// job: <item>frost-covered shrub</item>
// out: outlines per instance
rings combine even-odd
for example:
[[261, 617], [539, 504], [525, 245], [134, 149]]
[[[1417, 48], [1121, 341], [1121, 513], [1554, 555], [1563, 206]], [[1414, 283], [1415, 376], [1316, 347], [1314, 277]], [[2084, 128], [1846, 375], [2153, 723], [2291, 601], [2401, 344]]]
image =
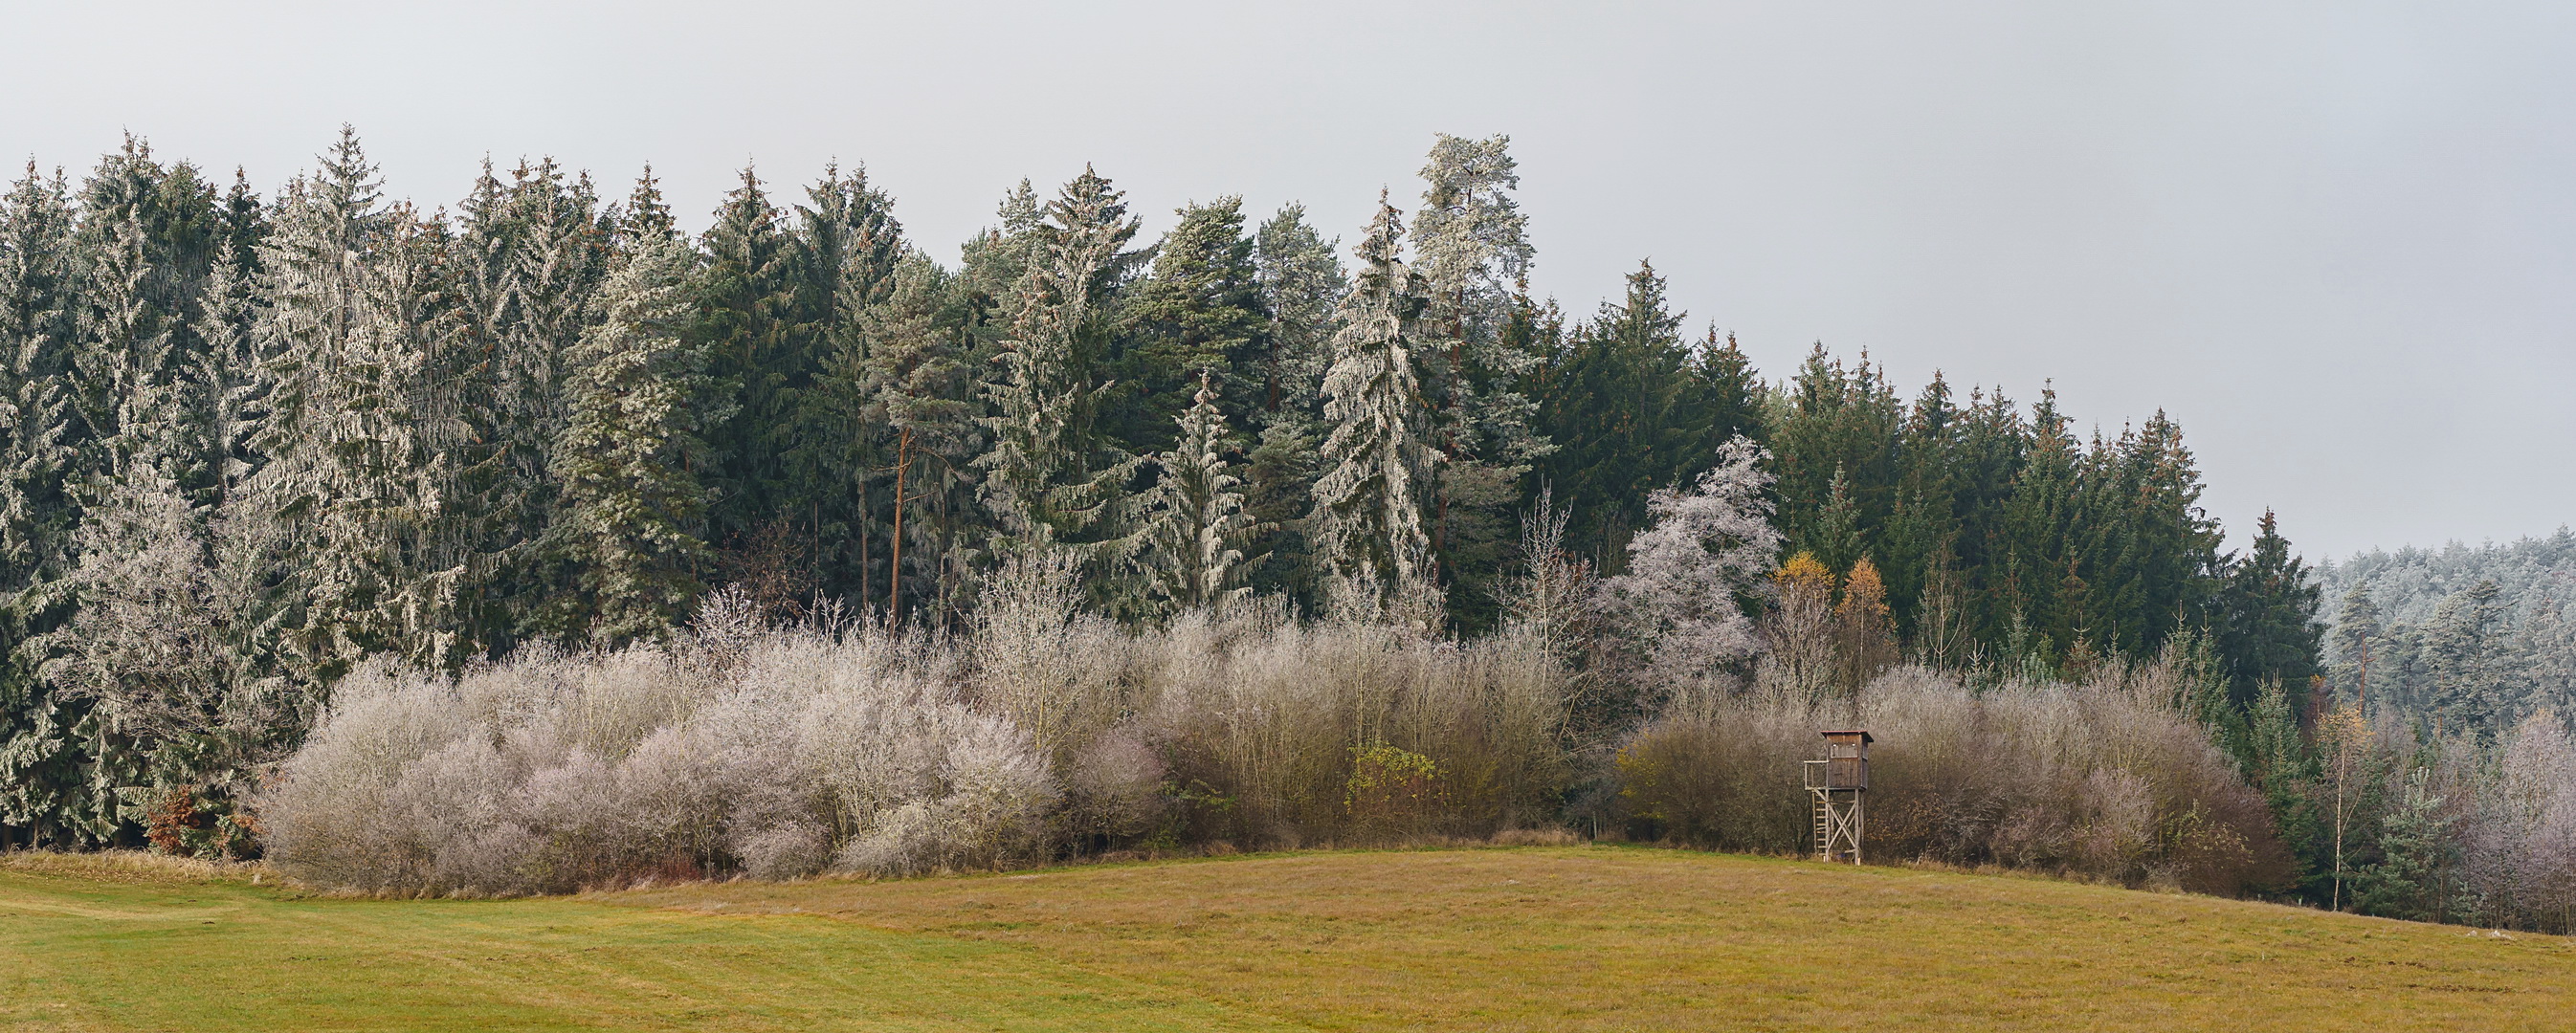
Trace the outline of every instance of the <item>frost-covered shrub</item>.
[[2485, 924], [2562, 932], [2576, 931], [2576, 740], [2555, 712], [2543, 710], [2528, 716], [2490, 746], [2463, 739], [2448, 743], [2444, 797], [2455, 802], [2452, 816], [2459, 840], [2459, 916]]
[[659, 877], [742, 872], [769, 878], [805, 876], [835, 865], [876, 875], [995, 865], [1037, 852], [1057, 791], [1044, 759], [1011, 720], [969, 708], [937, 644], [808, 629], [625, 650], [611, 655], [533, 651], [450, 678], [372, 664], [340, 683], [331, 711], [262, 799], [272, 862], [309, 882], [381, 892], [494, 894], [559, 891]]
[[1718, 697], [1680, 706], [1636, 735], [1619, 757], [1628, 807], [1666, 836], [1717, 848], [1787, 853], [1812, 849], [1798, 762], [1818, 756], [1817, 728], [1848, 723], [1874, 732], [1866, 850], [1876, 857], [2003, 865], [2227, 893], [2280, 879], [2287, 863], [2263, 804], [2202, 730], [2162, 701], [2162, 687], [2114, 679], [2086, 686], [2012, 685], [1979, 694], [1922, 668], [1901, 667], [1873, 681], [1847, 709], [1827, 713], [1785, 696]]
[[[1131, 633], [1076, 608], [1067, 569], [1030, 561], [1002, 570], [977, 623], [962, 635], [750, 628], [719, 605], [707, 628], [675, 643], [583, 654], [538, 648], [449, 677], [377, 663], [345, 679], [322, 722], [263, 797], [275, 863], [313, 882], [391, 893], [542, 893], [663, 877], [743, 874], [782, 879], [835, 870], [878, 875], [975, 868], [1103, 850], [1217, 840], [1278, 845], [1415, 834], [1483, 834], [1552, 823], [1571, 769], [1565, 731], [1568, 676], [1544, 636], [1515, 632], [1468, 644], [1434, 641], [1367, 624], [1299, 624], [1276, 605], [1246, 604]], [[1437, 771], [1438, 794], [1410, 803], [1399, 828], [1349, 805], [1356, 760], [1374, 750], [1420, 757]]]
[[1809, 815], [1798, 761], [1815, 755], [1817, 722], [1807, 710], [1699, 694], [1686, 699], [1634, 736], [1616, 756], [1621, 801], [1631, 819], [1629, 835], [1642, 838], [1662, 838], [1710, 848], [1771, 853], [1795, 853], [1803, 847]]

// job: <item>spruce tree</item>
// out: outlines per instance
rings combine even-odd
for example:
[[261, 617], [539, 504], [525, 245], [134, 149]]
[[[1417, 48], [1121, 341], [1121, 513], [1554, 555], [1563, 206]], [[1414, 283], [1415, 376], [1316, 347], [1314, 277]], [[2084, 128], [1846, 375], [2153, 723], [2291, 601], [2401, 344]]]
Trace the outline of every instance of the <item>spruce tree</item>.
[[2412, 701], [2423, 715], [2435, 717], [2449, 730], [2499, 733], [2524, 710], [2516, 690], [2522, 687], [2509, 677], [2505, 647], [2508, 643], [2506, 607], [2499, 601], [2499, 585], [2492, 579], [2483, 579], [2442, 599], [2424, 628], [2415, 665], [2421, 698]]
[[1178, 610], [1213, 607], [1232, 602], [1250, 591], [1241, 585], [1247, 564], [1244, 547], [1253, 529], [1253, 518], [1245, 512], [1240, 480], [1226, 454], [1234, 447], [1213, 374], [1203, 371], [1193, 405], [1177, 417], [1178, 431], [1175, 447], [1157, 456], [1158, 479], [1143, 501], [1147, 519], [1146, 554], [1156, 596]]
[[797, 424], [787, 458], [801, 503], [782, 497], [780, 504], [795, 511], [810, 538], [816, 591], [830, 597], [853, 596], [866, 601], [884, 550], [886, 500], [874, 488], [878, 470], [894, 461], [899, 443], [868, 397], [870, 389], [849, 374], [868, 363], [872, 337], [861, 327], [894, 291], [897, 267], [908, 251], [888, 195], [871, 185], [863, 168], [845, 176], [836, 164], [827, 166], [824, 178], [806, 189], [808, 204], [797, 206], [798, 297], [794, 316], [804, 322], [795, 332], [819, 363], [794, 401]]
[[576, 572], [581, 627], [592, 642], [612, 645], [665, 634], [683, 618], [702, 590], [709, 555], [700, 536], [708, 499], [694, 471], [704, 468], [708, 452], [700, 432], [725, 414], [705, 408], [705, 357], [686, 340], [696, 255], [675, 238], [640, 240], [600, 290], [605, 320], [584, 334], [570, 352], [566, 426], [553, 451], [552, 472], [562, 486], [562, 512], [554, 537]]
[[1245, 236], [1240, 197], [1223, 197], [1212, 203], [1187, 205], [1177, 211], [1181, 219], [1156, 247], [1153, 265], [1128, 298], [1123, 314], [1127, 327], [1107, 368], [1118, 384], [1109, 397], [1115, 413], [1107, 428], [1128, 450], [1142, 454], [1177, 447], [1170, 430], [1181, 413], [1195, 404], [1196, 382], [1203, 373], [1214, 377], [1222, 410], [1232, 422], [1250, 424], [1267, 407], [1269, 390], [1262, 363], [1275, 349], [1269, 338], [1275, 327], [1259, 281], [1254, 242]]
[[821, 356], [796, 310], [799, 281], [795, 245], [757, 176], [746, 168], [737, 187], [727, 195], [700, 241], [708, 259], [697, 280], [697, 314], [688, 340], [706, 353], [716, 392], [738, 400], [730, 416], [705, 432], [714, 456], [705, 480], [712, 493], [709, 534], [711, 543], [734, 552], [737, 565], [768, 566], [791, 562], [799, 574], [808, 573], [812, 557], [799, 548], [793, 556], [753, 555], [792, 543], [780, 534], [801, 508], [781, 504], [800, 488], [790, 460], [799, 426], [795, 410], [799, 392], [820, 365]]
[[[1845, 566], [1863, 554], [1880, 552], [1884, 528], [1893, 509], [1904, 408], [1882, 371], [1871, 365], [1866, 354], [1851, 367], [1829, 356], [1819, 344], [1809, 354], [1790, 385], [1788, 411], [1770, 440], [1778, 458], [1782, 522], [1791, 540], [1790, 548], [1832, 557]], [[1829, 528], [1828, 519], [1845, 522]], [[2068, 461], [2073, 462], [2071, 438]]]
[[1335, 253], [1337, 241], [1327, 240], [1305, 221], [1304, 206], [1291, 203], [1263, 222], [1254, 236], [1254, 258], [1262, 305], [1272, 321], [1266, 336], [1267, 352], [1259, 361], [1261, 405], [1255, 424], [1265, 429], [1274, 423], [1320, 418], [1322, 378], [1332, 362], [1336, 312], [1349, 286], [1347, 274]]
[[453, 617], [469, 549], [442, 503], [454, 485], [452, 451], [465, 429], [457, 416], [457, 389], [436, 353], [443, 286], [433, 278], [446, 243], [404, 207], [381, 208], [378, 180], [352, 130], [345, 129], [314, 175], [289, 184], [261, 253], [262, 350], [269, 355], [274, 399], [256, 447], [272, 457], [251, 486], [252, 501], [288, 521], [286, 545], [296, 551], [300, 620], [285, 644], [302, 676], [327, 681], [370, 652], [392, 651], [425, 663], [462, 662]]
[[1646, 262], [1628, 277], [1625, 296], [1570, 333], [1544, 332], [1546, 358], [1525, 379], [1526, 391], [1538, 403], [1538, 428], [1557, 444], [1556, 450], [1540, 460], [1533, 474], [1573, 507], [1569, 535], [1574, 548], [1615, 574], [1628, 539], [1644, 527], [1646, 495], [1712, 463], [1718, 447], [1735, 436], [1762, 434], [1751, 396], [1757, 388], [1749, 362], [1729, 338], [1721, 345], [1714, 329], [1694, 348], [1679, 333], [1684, 316], [1669, 307], [1665, 280]]
[[[235, 672], [218, 630], [226, 623], [205, 605], [203, 513], [191, 504], [187, 480], [203, 481], [206, 466], [193, 423], [186, 375], [197, 292], [204, 280], [203, 232], [212, 220], [211, 193], [194, 187], [194, 176], [163, 169], [141, 142], [129, 136], [120, 152], [109, 154], [82, 188], [80, 303], [67, 380], [71, 416], [65, 439], [73, 446], [70, 496], [77, 522], [60, 598], [69, 620], [30, 643], [47, 658], [43, 673], [67, 703], [89, 711], [81, 725], [87, 790], [64, 814], [84, 836], [103, 842], [137, 819], [153, 784], [198, 782], [215, 748], [208, 740]], [[199, 762], [168, 761], [164, 752], [199, 755]]]
[[1097, 560], [1123, 560], [1135, 545], [1119, 526], [1128, 502], [1125, 485], [1139, 462], [1099, 437], [1093, 424], [1103, 390], [1092, 369], [1109, 326], [1114, 295], [1140, 256], [1121, 250], [1138, 227], [1109, 181], [1086, 169], [1049, 204], [1025, 273], [1010, 291], [1011, 326], [1000, 356], [1002, 375], [984, 388], [992, 414], [983, 420], [994, 444], [975, 464], [986, 472], [982, 493], [998, 524], [996, 546], [1003, 553], [1043, 552], [1061, 544], [1086, 543]]
[[2382, 859], [2359, 870], [2354, 887], [2355, 909], [2361, 913], [2416, 921], [2441, 921], [2449, 911], [2444, 877], [2458, 850], [2450, 835], [2456, 819], [2444, 809], [2445, 797], [2433, 790], [2429, 770], [2419, 766], [2406, 772], [2382, 821], [2377, 837]]
[[1281, 594], [1310, 609], [1318, 603], [1318, 570], [1305, 523], [1319, 471], [1315, 455], [1326, 434], [1322, 426], [1322, 384], [1333, 357], [1336, 314], [1350, 284], [1334, 246], [1305, 222], [1303, 206], [1290, 203], [1262, 224], [1255, 236], [1255, 259], [1264, 307], [1270, 312], [1269, 353], [1260, 360], [1262, 406], [1246, 426], [1258, 429], [1245, 474], [1246, 507], [1257, 523], [1250, 550], [1261, 559], [1250, 574], [1256, 592]]
[[1315, 487], [1315, 536], [1330, 603], [1336, 613], [1356, 620], [1389, 613], [1426, 631], [1440, 624], [1429, 534], [1421, 503], [1437, 459], [1425, 438], [1429, 428], [1412, 357], [1414, 321], [1421, 308], [1421, 281], [1399, 257], [1402, 226], [1398, 212], [1382, 198], [1379, 212], [1355, 251], [1361, 266], [1341, 312], [1342, 328], [1335, 337], [1335, 360], [1324, 381], [1325, 419], [1331, 430], [1320, 455], [1324, 470]]
[[0, 203], [0, 404], [0, 571], [0, 843], [75, 846], [87, 840], [66, 818], [66, 811], [89, 797], [78, 730], [88, 708], [50, 691], [37, 674], [37, 638], [60, 618], [59, 585], [72, 551], [66, 480], [75, 459], [66, 437], [72, 417], [65, 375], [78, 334], [75, 288], [74, 221], [67, 183], [59, 172], [47, 180], [32, 162]]
[[2294, 712], [2304, 712], [2310, 679], [2321, 673], [2323, 625], [2314, 619], [2320, 596], [2304, 562], [2290, 553], [2288, 540], [2279, 534], [2276, 516], [2267, 508], [2249, 554], [2232, 565], [2219, 604], [2217, 644], [2238, 700], [2251, 703], [2259, 686], [2268, 681], [2281, 683]]
[[173, 480], [187, 476], [197, 457], [186, 438], [186, 400], [182, 385], [191, 328], [187, 325], [203, 269], [182, 266], [187, 245], [156, 232], [181, 214], [167, 211], [161, 184], [171, 176], [152, 161], [148, 148], [129, 136], [122, 151], [108, 156], [83, 189], [84, 218], [78, 245], [84, 257], [78, 343], [71, 354], [72, 440], [81, 451], [78, 492], [87, 501], [102, 499], [113, 485], [146, 464]]

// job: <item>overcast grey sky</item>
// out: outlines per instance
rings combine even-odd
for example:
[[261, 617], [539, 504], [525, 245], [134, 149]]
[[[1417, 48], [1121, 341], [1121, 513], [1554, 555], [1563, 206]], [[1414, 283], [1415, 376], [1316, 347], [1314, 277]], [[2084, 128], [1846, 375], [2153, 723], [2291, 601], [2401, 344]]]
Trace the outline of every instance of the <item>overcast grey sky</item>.
[[2206, 502], [2239, 539], [2266, 505], [2311, 558], [2366, 548], [2547, 533], [2576, 509], [2576, 4], [1412, 4], [226, 3], [9, 4], [0, 22], [0, 153], [82, 171], [130, 129], [165, 156], [248, 173], [263, 193], [304, 167], [344, 120], [357, 125], [397, 195], [436, 205], [462, 196], [481, 158], [547, 154], [597, 174], [615, 196], [649, 159], [677, 208], [701, 220], [746, 160], [789, 192], [832, 158], [869, 168], [916, 239], [948, 258], [1021, 176], [1050, 187], [1094, 162], [1160, 230], [1180, 202], [1239, 192], [1257, 212], [1299, 199], [1328, 231], [1355, 237], [1381, 184], [1407, 198], [1433, 132], [1512, 135], [1539, 257], [1537, 288], [1587, 312], [1650, 255], [1694, 324], [1732, 329], [1768, 375], [1786, 373], [1814, 340], [1882, 362], [1909, 394], [1935, 369], [2027, 399], [2052, 377], [2067, 408], [2110, 432], [2163, 408], [2181, 420], [2211, 484]]

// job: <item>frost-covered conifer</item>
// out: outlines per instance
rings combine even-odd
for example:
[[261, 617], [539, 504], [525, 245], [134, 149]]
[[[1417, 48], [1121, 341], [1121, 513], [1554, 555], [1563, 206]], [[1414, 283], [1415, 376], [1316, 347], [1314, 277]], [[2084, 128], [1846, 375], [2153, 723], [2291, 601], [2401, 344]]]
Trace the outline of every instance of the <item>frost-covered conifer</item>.
[[706, 463], [707, 449], [700, 435], [707, 421], [721, 415], [703, 410], [705, 357], [682, 339], [692, 304], [688, 292], [696, 256], [677, 238], [640, 240], [600, 292], [605, 321], [586, 332], [568, 354], [567, 427], [555, 446], [552, 471], [561, 484], [562, 509], [555, 537], [574, 564], [589, 639], [609, 645], [664, 634], [684, 615], [703, 587], [705, 490], [693, 472]]
[[1430, 440], [1445, 459], [1428, 487], [1433, 547], [1463, 613], [1487, 609], [1489, 582], [1498, 575], [1513, 529], [1509, 511], [1520, 502], [1519, 481], [1534, 462], [1555, 446], [1533, 428], [1538, 409], [1518, 388], [1537, 363], [1524, 287], [1534, 250], [1526, 239], [1526, 220], [1512, 195], [1519, 181], [1505, 135], [1476, 140], [1440, 134], [1421, 173], [1427, 186], [1411, 234], [1416, 269], [1426, 282], [1420, 346], [1416, 354], [1431, 420]]
[[1182, 610], [1220, 605], [1242, 597], [1250, 589], [1238, 586], [1245, 571], [1245, 545], [1254, 525], [1225, 452], [1233, 447], [1225, 418], [1218, 407], [1213, 376], [1203, 373], [1193, 405], [1178, 417], [1179, 432], [1175, 448], [1158, 456], [1159, 479], [1146, 497], [1148, 566], [1152, 569], [1156, 595]]
[[[106, 753], [97, 758], [103, 765], [140, 767], [132, 773], [156, 788], [199, 787], [227, 797], [248, 790], [253, 766], [292, 746], [301, 728], [301, 694], [265, 672], [263, 664], [276, 610], [269, 603], [259, 526], [193, 503], [183, 485], [156, 464], [135, 464], [86, 509], [77, 537], [79, 559], [64, 583], [79, 603], [64, 626], [48, 635], [47, 679], [74, 698], [95, 701], [100, 721], [98, 744], [135, 754], [132, 763]], [[127, 800], [116, 817], [138, 821], [142, 801]]]
[[1503, 355], [1494, 351], [1535, 251], [1526, 238], [1527, 219], [1510, 193], [1520, 184], [1507, 135], [1475, 140], [1440, 134], [1421, 173], [1427, 185], [1411, 233], [1415, 269], [1426, 280], [1428, 334], [1437, 334], [1442, 343], [1483, 353], [1465, 358], [1507, 374], [1524, 357]]
[[188, 299], [167, 241], [156, 240], [149, 222], [157, 219], [155, 191], [166, 176], [139, 142], [129, 137], [121, 152], [109, 156], [84, 188], [85, 216], [80, 240], [84, 257], [78, 343], [71, 353], [70, 395], [76, 420], [72, 435], [82, 451], [79, 494], [88, 501], [103, 498], [114, 483], [130, 476], [148, 477], [139, 466], [174, 477], [184, 474], [194, 458], [187, 433], [181, 345]]
[[457, 488], [450, 509], [471, 560], [459, 603], [460, 632], [477, 645], [504, 645], [519, 631], [556, 631], [543, 601], [561, 590], [564, 576], [542, 545], [556, 505], [550, 451], [566, 427], [570, 350], [596, 318], [595, 294], [606, 271], [610, 237], [588, 175], [570, 176], [549, 159], [515, 166], [505, 184], [487, 165], [461, 210], [445, 266], [459, 303], [444, 315], [442, 350], [457, 362], [458, 415], [470, 432], [454, 458]]
[[1420, 307], [1420, 281], [1399, 257], [1402, 228], [1399, 213], [1381, 197], [1380, 210], [1356, 252], [1363, 265], [1340, 313], [1343, 325], [1335, 338], [1335, 360], [1324, 381], [1325, 421], [1332, 428], [1321, 455], [1325, 470], [1315, 486], [1315, 533], [1331, 603], [1337, 612], [1356, 618], [1394, 612], [1425, 630], [1437, 623], [1430, 540], [1423, 517], [1422, 498], [1436, 459], [1425, 441], [1426, 417], [1412, 359], [1413, 321]]
[[1246, 428], [1258, 432], [1245, 473], [1246, 507], [1262, 529], [1252, 540], [1251, 551], [1264, 558], [1253, 574], [1257, 591], [1282, 593], [1312, 603], [1318, 573], [1304, 524], [1319, 471], [1315, 455], [1325, 435], [1322, 420], [1322, 382], [1332, 362], [1337, 313], [1350, 279], [1335, 253], [1338, 242], [1325, 239], [1306, 221], [1302, 205], [1289, 204], [1260, 226], [1254, 237], [1256, 267], [1264, 304], [1271, 314], [1270, 349], [1260, 366], [1265, 403]]
[[1332, 362], [1336, 312], [1348, 287], [1348, 276], [1334, 252], [1336, 241], [1326, 240], [1304, 220], [1304, 206], [1290, 203], [1259, 227], [1254, 239], [1259, 285], [1272, 320], [1270, 348], [1260, 372], [1266, 394], [1261, 426], [1292, 419], [1308, 422], [1320, 414], [1322, 378]]
[[74, 457], [65, 437], [71, 417], [64, 375], [77, 334], [74, 288], [73, 219], [66, 181], [59, 173], [47, 180], [30, 161], [23, 176], [0, 201], [0, 838], [33, 845], [73, 845], [85, 840], [65, 822], [67, 809], [90, 797], [76, 726], [86, 710], [48, 691], [35, 674], [30, 638], [44, 630], [71, 547], [68, 504], [63, 484]]
[[1254, 241], [1246, 236], [1239, 196], [1179, 208], [1179, 221], [1155, 247], [1151, 271], [1126, 295], [1107, 371], [1120, 385], [1105, 429], [1138, 454], [1167, 448], [1175, 419], [1193, 403], [1198, 375], [1213, 374], [1222, 411], [1239, 424], [1256, 426], [1271, 398], [1263, 368], [1274, 350], [1270, 337], [1274, 326], [1261, 286]]
[[2415, 704], [2455, 729], [2496, 732], [2524, 711], [2523, 700], [2517, 698], [2525, 687], [2510, 677], [2504, 607], [2498, 603], [2499, 587], [2493, 580], [2482, 580], [2441, 600], [2424, 630], [2416, 667], [2423, 675]]
[[198, 325], [201, 346], [190, 357], [186, 374], [196, 428], [209, 466], [209, 482], [202, 501], [219, 509], [232, 502], [263, 461], [252, 445], [264, 421], [270, 387], [268, 363], [258, 349], [255, 328], [259, 318], [255, 282], [237, 272], [242, 263], [227, 241], [216, 256], [203, 297], [204, 314]]
[[287, 519], [305, 615], [291, 643], [299, 665], [327, 678], [366, 653], [390, 649], [421, 660], [445, 661], [456, 642], [450, 623], [467, 551], [447, 508], [454, 485], [451, 449], [462, 436], [453, 383], [443, 376], [435, 353], [437, 284], [430, 279], [444, 245], [404, 207], [380, 208], [378, 184], [353, 131], [345, 129], [315, 175], [291, 183], [279, 203], [275, 226], [262, 247], [263, 350], [273, 356], [274, 400], [258, 447], [273, 457], [254, 482], [255, 502]]
[[[962, 468], [979, 440], [972, 406], [961, 397], [966, 376], [951, 332], [941, 324], [940, 313], [952, 295], [953, 279], [924, 255], [908, 250], [895, 266], [884, 298], [858, 311], [845, 326], [822, 383], [867, 439], [869, 462], [855, 470], [866, 533], [860, 538], [858, 600], [863, 607], [883, 606], [897, 620], [931, 602], [939, 584], [940, 562], [957, 528], [943, 501], [966, 484]], [[881, 560], [886, 571], [881, 580], [876, 571]]]
[[1027, 269], [1010, 292], [1011, 332], [1000, 356], [1002, 377], [987, 384], [985, 394], [994, 414], [984, 420], [994, 444], [976, 465], [987, 471], [983, 497], [997, 518], [1005, 550], [1039, 549], [1114, 521], [1126, 502], [1124, 485], [1138, 461], [1097, 443], [1090, 427], [1093, 408], [1107, 385], [1096, 383], [1086, 363], [1108, 318], [1106, 301], [1140, 256], [1120, 250], [1140, 225], [1126, 214], [1122, 193], [1088, 169], [1050, 203]]
[[1761, 649], [1761, 642], [1743, 608], [1743, 601], [1758, 596], [1779, 552], [1780, 536], [1770, 521], [1773, 506], [1764, 493], [1772, 478], [1763, 468], [1768, 453], [1740, 436], [1719, 449], [1718, 465], [1700, 476], [1690, 492], [1659, 488], [1647, 504], [1654, 525], [1628, 543], [1628, 571], [1601, 582], [1597, 599], [1606, 623], [1626, 641], [1629, 662], [1638, 666], [1638, 683], [1677, 693], [1729, 675]]
[[806, 189], [810, 204], [797, 207], [802, 224], [797, 238], [804, 283], [800, 317], [815, 321], [804, 332], [813, 338], [818, 357], [811, 382], [796, 398], [799, 431], [788, 455], [802, 482], [821, 592], [854, 597], [866, 607], [884, 603], [874, 568], [885, 559], [883, 508], [887, 498], [875, 488], [879, 471], [897, 460], [887, 454], [901, 445], [879, 414], [871, 414], [869, 378], [862, 373], [876, 342], [865, 326], [896, 289], [897, 267], [909, 251], [887, 195], [870, 184], [863, 168], [845, 177], [837, 165], [827, 166], [824, 179]]

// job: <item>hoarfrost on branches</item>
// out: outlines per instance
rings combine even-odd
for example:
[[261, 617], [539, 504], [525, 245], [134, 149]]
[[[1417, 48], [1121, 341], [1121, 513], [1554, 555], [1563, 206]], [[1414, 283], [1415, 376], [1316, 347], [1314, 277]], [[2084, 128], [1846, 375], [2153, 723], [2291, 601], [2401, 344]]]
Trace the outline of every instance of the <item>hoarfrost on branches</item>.
[[1743, 603], [1759, 596], [1779, 553], [1780, 537], [1770, 522], [1772, 504], [1763, 496], [1773, 477], [1763, 468], [1769, 456], [1761, 447], [1739, 436], [1720, 449], [1716, 466], [1701, 475], [1691, 490], [1659, 489], [1648, 500], [1654, 526], [1629, 542], [1627, 572], [1602, 580], [1595, 598], [1607, 624], [1623, 637], [1645, 683], [1673, 694], [1725, 680], [1763, 647]]

